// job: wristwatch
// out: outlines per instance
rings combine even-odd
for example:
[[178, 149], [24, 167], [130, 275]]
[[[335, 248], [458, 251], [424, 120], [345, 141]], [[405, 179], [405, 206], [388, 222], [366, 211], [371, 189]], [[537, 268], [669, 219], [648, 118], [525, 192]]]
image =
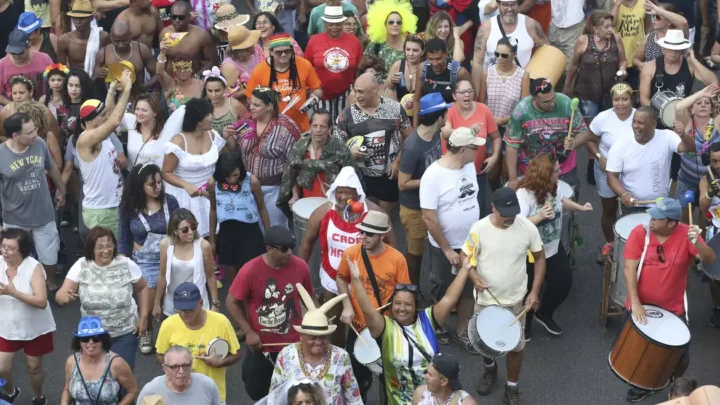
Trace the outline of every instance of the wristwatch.
[[217, 307], [219, 308], [220, 306], [220, 301], [213, 301], [212, 304], [212, 306]]
[[602, 155], [598, 152], [594, 155], [598, 158], [602, 158]]

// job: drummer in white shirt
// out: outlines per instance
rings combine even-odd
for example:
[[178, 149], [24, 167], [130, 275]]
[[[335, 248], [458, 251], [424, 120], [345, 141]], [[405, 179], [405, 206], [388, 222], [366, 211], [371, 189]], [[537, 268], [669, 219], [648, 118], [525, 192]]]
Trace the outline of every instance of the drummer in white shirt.
[[606, 167], [609, 186], [618, 197], [623, 214], [644, 211], [652, 203], [641, 203], [645, 201], [653, 201], [668, 194], [670, 187], [670, 166], [673, 152], [684, 153], [695, 149], [693, 138], [684, 134], [681, 138], [671, 130], [656, 130], [657, 120], [657, 113], [652, 107], [644, 106], [638, 109], [633, 116], [632, 127], [634, 136], [625, 138], [614, 143], [610, 149]]
[[[698, 256], [704, 263], [712, 263], [715, 259], [715, 253], [705, 243], [700, 235], [700, 230], [697, 225], [689, 226], [680, 222], [682, 215], [682, 207], [679, 201], [669, 198], [663, 198], [646, 211], [650, 216], [649, 224], [636, 226], [628, 238], [624, 251], [624, 273], [628, 294], [625, 305], [637, 322], [645, 325], [647, 315], [643, 304], [652, 304], [683, 317], [687, 310], [684, 299], [687, 286], [687, 274], [694, 258]], [[651, 392], [632, 387], [626, 396], [629, 402], [640, 402]], [[687, 350], [672, 374], [676, 378], [682, 376], [689, 365], [689, 356]], [[644, 255], [640, 277], [638, 277], [639, 262]], [[651, 233], [647, 235], [646, 225]]]

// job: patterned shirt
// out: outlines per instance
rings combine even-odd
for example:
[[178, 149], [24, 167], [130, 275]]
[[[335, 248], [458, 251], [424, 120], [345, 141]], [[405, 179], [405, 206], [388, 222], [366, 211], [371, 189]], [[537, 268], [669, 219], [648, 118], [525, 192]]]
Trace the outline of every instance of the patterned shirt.
[[400, 131], [410, 127], [409, 119], [403, 107], [397, 102], [381, 96], [381, 101], [374, 113], [367, 113], [356, 104], [346, 107], [338, 117], [337, 124], [333, 130], [333, 135], [344, 142], [355, 136], [364, 136], [362, 145], [366, 147], [367, 158], [359, 164], [363, 175], [371, 177], [378, 177], [386, 175], [387, 168], [396, 158], [400, 151]]
[[[327, 405], [363, 405], [360, 394], [359, 387], [353, 373], [349, 355], [345, 350], [333, 345], [328, 345], [331, 349], [330, 360], [327, 371], [320, 381]], [[287, 381], [298, 380], [309, 377], [316, 379], [326, 366], [324, 361], [316, 366], [304, 363], [305, 371], [299, 359], [300, 342], [286, 347], [280, 352], [276, 360], [271, 382], [270, 392]]]

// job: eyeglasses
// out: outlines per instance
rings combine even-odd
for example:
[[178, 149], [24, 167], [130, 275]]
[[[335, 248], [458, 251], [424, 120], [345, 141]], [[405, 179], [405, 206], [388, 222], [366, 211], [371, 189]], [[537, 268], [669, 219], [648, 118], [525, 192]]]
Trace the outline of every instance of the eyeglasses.
[[181, 369], [186, 372], [191, 370], [192, 366], [192, 363], [188, 364], [176, 365], [170, 365], [164, 364], [164, 366], [168, 368], [174, 372], [178, 372]]
[[295, 245], [293, 244], [292, 244], [288, 246], [284, 246], [272, 245], [270, 247], [278, 250], [283, 253], [285, 253], [289, 251], [290, 250], [294, 249]]
[[116, 247], [115, 246], [114, 244], [110, 244], [106, 245], [97, 245], [96, 244], [95, 249], [100, 251], [105, 250], [112, 250]]
[[535, 102], [536, 100], [539, 104], [547, 106], [554, 104], [556, 102], [555, 98], [549, 99], [551, 100], [544, 101], [540, 100], [536, 98], [535, 97]]
[[178, 228], [176, 229], [182, 233], [188, 233], [189, 229], [190, 230], [194, 233], [197, 229], [197, 225], [193, 226], [186, 226], [182, 228]]
[[456, 91], [457, 94], [466, 95], [470, 95], [474, 93], [474, 90], [472, 89], [467, 89], [465, 90], [460, 90]]
[[494, 52], [495, 57], [498, 58], [506, 59], [510, 57], [510, 54], [506, 53]]
[[360, 235], [364, 235], [369, 237], [373, 237], [377, 235], [377, 233], [368, 232], [363, 230], [361, 230], [359, 231]]
[[183, 21], [185, 20], [187, 16], [185, 15], [171, 15], [171, 18], [172, 20]]
[[85, 343], [92, 341], [96, 343], [100, 343], [101, 341], [101, 337], [98, 335], [94, 336], [91, 336], [79, 337], [80, 342]]
[[292, 49], [288, 49], [286, 50], [275, 50], [273, 51], [275, 55], [279, 56], [286, 55], [291, 55], [293, 51]]
[[665, 255], [661, 244], [657, 248], [657, 253], [659, 262], [664, 264], [666, 261]]
[[402, 20], [388, 20], [387, 23], [387, 25], [402, 25]]
[[3, 245], [0, 245], [0, 251], [9, 253], [13, 253], [17, 251], [18, 251], [18, 247], [11, 247]]
[[408, 291], [414, 293], [418, 291], [418, 286], [413, 284], [407, 284], [399, 283], [395, 285], [395, 291]]
[[345, 22], [343, 25], [346, 27], [351, 28], [355, 28], [359, 27], [359, 25], [358, 23], [350, 22]]
[[516, 2], [500, 2], [500, 7], [503, 8], [516, 8], [518, 7], [518, 3]]

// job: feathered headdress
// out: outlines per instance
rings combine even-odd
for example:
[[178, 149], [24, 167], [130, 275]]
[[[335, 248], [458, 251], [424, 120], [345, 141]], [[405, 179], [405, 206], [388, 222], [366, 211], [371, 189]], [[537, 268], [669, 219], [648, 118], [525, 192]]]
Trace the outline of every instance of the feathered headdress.
[[370, 39], [373, 43], [385, 43], [387, 38], [386, 23], [389, 15], [393, 13], [399, 14], [402, 20], [402, 33], [416, 33], [418, 18], [413, 13], [412, 7], [409, 1], [387, 0], [379, 0], [369, 6], [367, 16], [368, 25], [367, 32]]

